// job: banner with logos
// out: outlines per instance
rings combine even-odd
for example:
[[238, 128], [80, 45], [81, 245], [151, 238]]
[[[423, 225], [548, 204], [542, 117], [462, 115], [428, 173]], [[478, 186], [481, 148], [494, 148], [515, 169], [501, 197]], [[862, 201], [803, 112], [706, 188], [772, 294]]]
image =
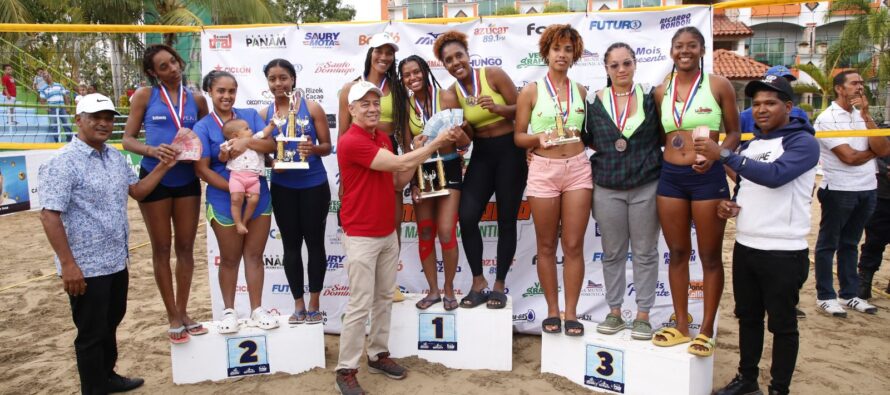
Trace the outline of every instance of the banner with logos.
[[[582, 34], [584, 41], [583, 56], [569, 72], [570, 77], [594, 91], [605, 86], [606, 76], [603, 56], [608, 46], [616, 42], [625, 42], [633, 48], [637, 61], [636, 82], [655, 87], [671, 72], [673, 63], [670, 57], [671, 38], [678, 29], [695, 25], [702, 33], [706, 42], [705, 71], [712, 70], [711, 9], [702, 5], [663, 11], [544, 15], [500, 18], [488, 17], [463, 23], [445, 24], [400, 23], [340, 24], [242, 29], [207, 29], [202, 35], [202, 69], [205, 74], [212, 70], [225, 70], [236, 76], [239, 88], [235, 107], [263, 108], [271, 103], [264, 95], [268, 88], [263, 72], [264, 65], [274, 58], [289, 59], [297, 69], [297, 85], [306, 98], [319, 102], [326, 112], [333, 140], [337, 139], [336, 119], [339, 90], [346, 83], [361, 76], [368, 51], [368, 40], [374, 33], [389, 32], [400, 47], [396, 55], [397, 60], [416, 54], [426, 59], [442, 86], [450, 86], [454, 81], [431, 51], [437, 35], [449, 30], [457, 30], [468, 34], [471, 63], [474, 67], [500, 67], [508, 73], [518, 88], [543, 77], [547, 68], [538, 52], [539, 37], [548, 24], [571, 24]], [[508, 290], [514, 301], [514, 326], [519, 332], [538, 333], [547, 309], [535, 268], [537, 261], [534, 228], [528, 203], [524, 201], [520, 210], [518, 225], [518, 247], [507, 280]], [[330, 207], [326, 235], [327, 273], [321, 299], [326, 332], [338, 334], [349, 293], [345, 256], [336, 219], [339, 203], [336, 199], [339, 182], [335, 145], [333, 154], [323, 158], [334, 198]], [[578, 311], [582, 319], [600, 322], [608, 311], [605, 298], [599, 225], [591, 219], [585, 241], [586, 272]], [[264, 255], [265, 275], [262, 304], [276, 313], [288, 315], [293, 311], [293, 298], [284, 274], [281, 240], [274, 220]], [[402, 249], [397, 283], [404, 292], [429, 292], [417, 252], [417, 231], [410, 199], [407, 195], [401, 234]], [[672, 324], [671, 291], [667, 280], [668, 252], [662, 239], [659, 245], [660, 269], [655, 306], [651, 313], [653, 328]], [[494, 282], [498, 230], [494, 198], [480, 223], [485, 245], [483, 264], [490, 285]], [[697, 255], [693, 252], [690, 264], [691, 288], [680, 291], [690, 297], [690, 328], [696, 333], [702, 318], [702, 271]], [[208, 232], [207, 240], [212, 306], [215, 320], [221, 318], [222, 300], [217, 280], [219, 251], [213, 232]], [[632, 321], [636, 312], [631, 256], [629, 251], [623, 317]], [[469, 290], [472, 275], [462, 252], [455, 283], [459, 298]], [[250, 314], [243, 268], [237, 284], [236, 307], [243, 318]], [[441, 261], [438, 268], [440, 285], [444, 275]], [[563, 258], [560, 250], [557, 257], [560, 266]], [[695, 248], [695, 230], [691, 237]]]

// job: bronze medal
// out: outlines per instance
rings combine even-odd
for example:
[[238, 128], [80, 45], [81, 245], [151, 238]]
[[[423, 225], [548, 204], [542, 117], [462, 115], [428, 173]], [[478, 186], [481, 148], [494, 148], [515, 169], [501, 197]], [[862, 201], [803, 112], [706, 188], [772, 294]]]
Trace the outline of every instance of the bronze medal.
[[627, 148], [627, 140], [623, 138], [620, 138], [615, 141], [615, 148], [617, 152], [624, 152]]
[[465, 100], [468, 106], [475, 106], [477, 102], [477, 101], [475, 96], [466, 96]]

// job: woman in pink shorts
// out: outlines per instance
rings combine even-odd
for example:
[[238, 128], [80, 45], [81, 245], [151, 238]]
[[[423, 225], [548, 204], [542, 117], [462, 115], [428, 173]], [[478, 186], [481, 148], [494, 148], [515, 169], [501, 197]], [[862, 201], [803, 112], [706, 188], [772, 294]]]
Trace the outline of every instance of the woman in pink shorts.
[[584, 145], [579, 139], [585, 115], [584, 99], [587, 93], [584, 87], [568, 78], [567, 73], [572, 64], [580, 58], [584, 48], [580, 34], [569, 25], [550, 25], [541, 36], [538, 49], [548, 66], [548, 73], [544, 78], [523, 88], [517, 99], [515, 145], [532, 150], [526, 192], [534, 220], [538, 252], [537, 271], [548, 307], [547, 317], [542, 323], [542, 330], [547, 333], [557, 333], [562, 331], [559, 307], [556, 262], [557, 239], [561, 225], [562, 250], [564, 255], [565, 334], [569, 336], [582, 336], [585, 328], [577, 321], [576, 309], [584, 276], [583, 243], [591, 206], [592, 176]]

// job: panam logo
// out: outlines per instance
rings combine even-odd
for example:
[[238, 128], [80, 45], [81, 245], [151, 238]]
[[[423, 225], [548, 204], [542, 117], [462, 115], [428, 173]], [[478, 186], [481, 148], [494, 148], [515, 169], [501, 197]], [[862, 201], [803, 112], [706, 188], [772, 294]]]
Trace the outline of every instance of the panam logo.
[[[373, 36], [374, 35], [367, 35], [363, 34], [358, 36], [358, 44], [361, 46], [368, 45], [370, 40]], [[386, 34], [388, 34], [396, 44], [400, 42], [400, 37], [398, 33], [391, 33], [387, 32]]]
[[679, 15], [660, 19], [659, 23], [660, 27], [660, 30], [674, 29], [688, 25], [691, 23], [691, 13], [687, 13]]
[[215, 50], [227, 50], [232, 48], [232, 38], [231, 34], [223, 35], [218, 35], [214, 34], [209, 39], [209, 45], [210, 49]]
[[[428, 32], [419, 38], [415, 43], [415, 45], [424, 45], [431, 46], [439, 36], [444, 33], [438, 33]], [[432, 67], [432, 63], [430, 66]]]
[[283, 269], [284, 266], [282, 256], [280, 255], [266, 255], [263, 259], [264, 269]]
[[303, 45], [314, 48], [332, 48], [340, 45], [339, 37], [341, 33], [339, 32], [309, 32], [304, 35]]
[[642, 26], [642, 22], [639, 20], [594, 20], [590, 22], [589, 30], [624, 30], [639, 31]]
[[249, 48], [259, 48], [263, 49], [276, 48], [286, 48], [287, 46], [285, 35], [281, 34], [260, 34], [256, 35], [250, 35], [245, 38], [245, 45]]
[[544, 61], [543, 56], [542, 58], [538, 52], [530, 52], [528, 56], [520, 60], [520, 61], [516, 68], [521, 69], [531, 67], [545, 67], [547, 66]]
[[506, 41], [506, 34], [509, 28], [505, 26], [498, 26], [494, 24], [490, 24], [482, 27], [475, 28], [473, 31], [474, 36], [482, 36], [483, 43], [490, 43], [502, 41]]

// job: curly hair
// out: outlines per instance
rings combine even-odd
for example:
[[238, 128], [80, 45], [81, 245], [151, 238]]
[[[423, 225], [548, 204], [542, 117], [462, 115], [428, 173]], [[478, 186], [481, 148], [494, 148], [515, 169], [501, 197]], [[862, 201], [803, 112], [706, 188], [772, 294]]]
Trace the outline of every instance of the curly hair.
[[440, 61], [442, 61], [442, 51], [445, 45], [455, 42], [461, 45], [465, 51], [468, 51], [468, 42], [466, 34], [452, 30], [439, 35], [436, 39], [433, 45], [433, 51], [436, 57]]
[[[154, 70], [154, 56], [161, 52], [165, 51], [171, 54], [178, 62], [182, 70], [184, 70], [186, 63], [177, 51], [171, 47], [165, 44], [154, 44], [146, 48], [143, 54], [142, 64], [143, 72], [153, 86], [158, 86], [158, 79], [149, 72]], [[182, 78], [185, 83], [185, 73], [183, 73]]]
[[541, 35], [539, 42], [539, 52], [546, 64], [548, 60], [549, 49], [561, 39], [565, 38], [569, 39], [573, 47], [572, 63], [576, 62], [582, 56], [584, 49], [583, 39], [578, 31], [568, 24], [555, 24], [547, 27]]

